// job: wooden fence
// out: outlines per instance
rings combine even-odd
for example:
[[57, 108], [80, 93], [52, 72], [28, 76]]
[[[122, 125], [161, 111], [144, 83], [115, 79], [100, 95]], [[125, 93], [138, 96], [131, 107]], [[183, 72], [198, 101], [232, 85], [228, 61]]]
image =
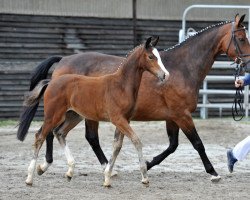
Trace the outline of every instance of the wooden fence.
[[[102, 53], [124, 56], [133, 48], [133, 24], [132, 19], [89, 18], [83, 17], [44, 16], [5, 14], [0, 14], [0, 119], [18, 119], [22, 103], [24, 92], [28, 91], [30, 74], [36, 65], [44, 59], [52, 55], [69, 55], [80, 52], [93, 51], [104, 52]], [[165, 49], [178, 43], [178, 33], [181, 26], [181, 21], [151, 20], [138, 20], [136, 29], [137, 43], [139, 44], [149, 36], [156, 35], [160, 35], [159, 49]], [[192, 22], [187, 24], [187, 27], [192, 27], [198, 30], [218, 22]], [[37, 115], [37, 119], [42, 117], [42, 106], [40, 106]], [[220, 56], [219, 60], [226, 60]], [[228, 87], [227, 85], [217, 87]]]

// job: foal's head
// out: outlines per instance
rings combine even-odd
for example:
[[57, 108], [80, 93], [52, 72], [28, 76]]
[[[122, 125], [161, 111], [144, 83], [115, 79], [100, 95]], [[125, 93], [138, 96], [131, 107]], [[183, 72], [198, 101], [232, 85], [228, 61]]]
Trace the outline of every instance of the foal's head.
[[156, 76], [161, 80], [163, 81], [165, 79], [167, 80], [169, 76], [169, 73], [164, 66], [161, 60], [161, 59], [160, 55], [158, 51], [155, 47], [159, 39], [159, 37], [158, 37], [154, 40], [152, 40], [152, 37], [149, 37], [146, 42], [142, 48], [142, 55], [140, 58], [140, 66], [141, 66], [146, 70], [150, 72]]
[[223, 38], [221, 42], [223, 51], [231, 58], [234, 59], [237, 64], [242, 64], [240, 65], [245, 66], [249, 65], [250, 67], [250, 46], [249, 41], [246, 34], [246, 29], [244, 25], [242, 24], [244, 20], [245, 16], [246, 15], [241, 16], [241, 17], [237, 14], [235, 17], [235, 21], [229, 24], [227, 25], [229, 26], [224, 26], [227, 32], [227, 33]]

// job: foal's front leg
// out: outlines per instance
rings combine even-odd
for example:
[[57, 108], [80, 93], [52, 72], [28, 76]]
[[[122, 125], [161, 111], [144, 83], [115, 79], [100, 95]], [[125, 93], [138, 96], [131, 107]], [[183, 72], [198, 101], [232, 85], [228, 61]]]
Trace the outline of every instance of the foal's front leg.
[[[147, 184], [149, 183], [147, 173], [147, 168], [145, 160], [143, 156], [142, 149], [142, 144], [140, 140], [136, 134], [134, 132], [130, 126], [128, 120], [124, 118], [122, 118], [116, 119], [118, 118], [110, 120], [112, 121], [112, 122], [117, 128], [118, 129], [129, 138], [130, 138], [136, 149], [138, 154], [140, 166], [140, 169], [142, 177], [142, 183]], [[112, 159], [113, 159], [111, 156], [111, 158], [108, 165], [112, 165], [110, 164], [114, 162]], [[105, 181], [104, 185], [110, 186], [110, 184], [107, 184]]]
[[104, 186], [109, 187], [110, 185], [110, 177], [112, 176], [112, 172], [115, 161], [122, 147], [123, 142], [124, 134], [123, 134], [117, 129], [116, 128], [115, 132], [113, 144], [113, 153], [111, 157], [110, 162], [108, 163], [104, 172], [105, 178]]

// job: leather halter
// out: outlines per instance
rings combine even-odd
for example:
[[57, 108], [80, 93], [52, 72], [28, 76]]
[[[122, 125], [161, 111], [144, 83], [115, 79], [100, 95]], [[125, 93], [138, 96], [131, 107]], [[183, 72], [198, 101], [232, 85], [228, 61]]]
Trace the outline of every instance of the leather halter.
[[250, 54], [243, 54], [241, 50], [239, 45], [238, 44], [235, 36], [235, 32], [242, 31], [242, 30], [246, 30], [246, 28], [245, 27], [235, 30], [234, 29], [234, 23], [236, 22], [232, 22], [231, 34], [232, 34], [231, 38], [226, 51], [227, 56], [228, 56], [228, 52], [231, 44], [233, 40], [233, 42], [236, 55], [235, 61], [234, 62], [238, 65], [240, 65], [240, 67], [243, 67], [247, 65], [250, 61], [250, 58], [248, 61], [244, 62], [242, 58], [250, 56]]
[[[246, 29], [245, 27], [235, 30], [234, 29], [234, 22], [232, 22], [232, 26], [231, 33], [232, 35], [229, 44], [227, 48], [226, 53], [228, 56], [228, 51], [232, 42], [233, 41], [236, 57], [234, 63], [236, 63], [235, 76], [235, 81], [237, 77], [238, 78], [243, 67], [244, 68], [250, 62], [250, 58], [248, 61], [244, 62], [242, 58], [250, 56], [250, 54], [243, 54], [238, 44], [235, 36], [235, 32], [244, 30]], [[232, 114], [233, 118], [235, 121], [239, 121], [244, 117], [243, 102], [243, 96], [242, 87], [238, 87], [237, 89], [236, 87], [236, 94], [235, 92], [234, 102], [232, 106]]]

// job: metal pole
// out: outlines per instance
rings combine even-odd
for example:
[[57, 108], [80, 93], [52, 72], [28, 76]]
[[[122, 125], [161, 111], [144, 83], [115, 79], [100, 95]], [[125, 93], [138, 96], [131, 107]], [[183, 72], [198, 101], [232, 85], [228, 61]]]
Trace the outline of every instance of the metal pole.
[[136, 0], [133, 0], [133, 40], [134, 48], [137, 44], [137, 36], [136, 31], [137, 23], [136, 25], [137, 13], [137, 5]]
[[189, 11], [194, 8], [223, 8], [221, 9], [227, 8], [236, 9], [234, 8], [243, 9], [248, 9], [249, 14], [248, 17], [249, 17], [248, 22], [248, 34], [250, 38], [250, 6], [233, 5], [192, 5], [188, 7], [184, 10], [182, 20], [182, 31], [183, 29], [182, 33], [182, 35], [183, 33], [182, 38], [185, 38], [186, 28], [186, 16]]

